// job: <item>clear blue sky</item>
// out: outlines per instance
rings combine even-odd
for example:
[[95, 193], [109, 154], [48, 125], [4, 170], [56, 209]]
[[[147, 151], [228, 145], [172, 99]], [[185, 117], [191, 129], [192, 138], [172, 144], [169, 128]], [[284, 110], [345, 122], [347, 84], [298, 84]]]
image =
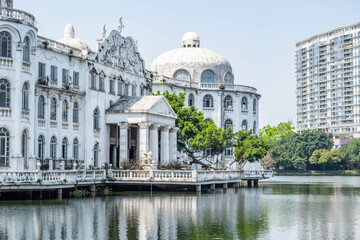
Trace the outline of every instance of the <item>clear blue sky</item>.
[[262, 95], [260, 103], [260, 127], [269, 124], [273, 125], [291, 119], [296, 122], [294, 53], [296, 42], [316, 34], [328, 31], [334, 28], [360, 22], [360, 0], [220, 0], [185, 0], [181, 1], [167, 0], [64, 0], [59, 1], [49, 0], [14, 0], [14, 7], [30, 12], [36, 17], [40, 35], [54, 39], [62, 38], [64, 26], [69, 23], [74, 25], [77, 37], [85, 41], [95, 50], [95, 40], [101, 37], [103, 24], [107, 24], [108, 31], [117, 28], [119, 15], [123, 15], [125, 28], [123, 33], [138, 40], [139, 48], [148, 68], [157, 56], [170, 49], [180, 47], [182, 35], [190, 30], [200, 35], [202, 47], [213, 49], [227, 57], [232, 65], [236, 83], [255, 86]]

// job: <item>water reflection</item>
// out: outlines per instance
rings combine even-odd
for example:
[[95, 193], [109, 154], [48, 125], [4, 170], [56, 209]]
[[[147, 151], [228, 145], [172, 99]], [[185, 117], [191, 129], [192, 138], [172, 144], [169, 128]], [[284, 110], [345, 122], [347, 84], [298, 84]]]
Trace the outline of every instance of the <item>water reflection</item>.
[[360, 217], [360, 192], [358, 187], [317, 184], [274, 184], [268, 183], [261, 188], [255, 189], [242, 188], [237, 191], [230, 189], [225, 192], [219, 191], [214, 194], [207, 193], [199, 195], [191, 193], [129, 193], [114, 196], [91, 198], [77, 200], [18, 202], [0, 202], [0, 239], [7, 239], [215, 239], [360, 239]]

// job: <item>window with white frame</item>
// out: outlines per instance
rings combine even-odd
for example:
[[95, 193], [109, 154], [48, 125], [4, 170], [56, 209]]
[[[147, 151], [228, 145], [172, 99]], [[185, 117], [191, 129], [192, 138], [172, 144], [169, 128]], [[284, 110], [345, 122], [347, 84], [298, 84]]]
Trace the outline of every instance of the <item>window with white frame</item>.
[[255, 98], [253, 101], [253, 113], [255, 114], [257, 111], [257, 101]]
[[224, 129], [226, 129], [233, 125], [233, 123], [231, 119], [227, 119], [224, 124]]
[[100, 128], [100, 113], [98, 108], [96, 108], [93, 113], [93, 129], [95, 130], [99, 130]]
[[0, 79], [0, 107], [10, 107], [10, 83], [5, 79]]
[[58, 70], [57, 66], [51, 65], [51, 72], [50, 77], [52, 81], [57, 82], [58, 80]]
[[79, 72], [75, 72], [74, 70], [73, 75], [73, 84], [75, 87], [79, 87]]
[[29, 85], [28, 83], [24, 83], [23, 85], [22, 92], [22, 110], [24, 110], [28, 111], [29, 109]]
[[44, 79], [46, 79], [46, 64], [41, 62], [39, 62], [38, 67], [38, 77]]
[[241, 110], [244, 111], [248, 111], [248, 101], [246, 97], [243, 97], [241, 101]]
[[195, 103], [195, 99], [194, 94], [190, 93], [192, 94], [189, 94], [188, 101], [188, 106], [190, 107], [194, 105]]
[[28, 62], [30, 62], [30, 39], [29, 37], [25, 37], [24, 41], [23, 52], [23, 61]]
[[132, 96], [136, 96], [136, 88], [137, 86], [136, 85], [132, 85]]
[[9, 166], [10, 154], [10, 136], [8, 130], [4, 128], [0, 128], [0, 167], [7, 167]]
[[246, 120], [243, 120], [242, 123], [242, 131], [247, 132], [248, 130], [248, 125]]
[[98, 167], [99, 153], [99, 145], [97, 142], [94, 146], [93, 153], [94, 167]]
[[91, 89], [96, 89], [97, 75], [94, 73], [92, 73], [91, 76], [91, 87], [90, 85]]
[[214, 101], [213, 97], [209, 94], [208, 94], [204, 96], [203, 101], [203, 108], [214, 108]]
[[111, 79], [110, 80], [109, 84], [110, 82], [109, 86], [110, 84], [109, 88], [110, 87], [109, 91], [111, 94], [115, 94], [115, 80]]
[[38, 138], [38, 152], [37, 157], [42, 160], [44, 159], [44, 144], [45, 146], [44, 136], [42, 135], [41, 134]]
[[186, 81], [190, 81], [190, 77], [189, 73], [185, 70], [181, 69], [181, 70], [176, 71], [173, 77], [176, 79]]
[[73, 141], [73, 157], [75, 160], [79, 160], [79, 141], [76, 137]]
[[51, 100], [50, 113], [50, 120], [56, 121], [57, 119], [57, 102], [56, 98], [52, 98]]
[[62, 141], [62, 158], [64, 159], [68, 159], [68, 140], [65, 136]]
[[117, 95], [119, 96], [123, 95], [122, 94], [123, 83], [120, 81], [116, 82], [118, 83], [117, 87], [118, 85], [118, 90]]
[[69, 82], [69, 70], [67, 69], [62, 69], [62, 81], [63, 85], [67, 85]]
[[43, 95], [40, 95], [38, 99], [38, 119], [45, 119], [45, 99]]
[[12, 58], [12, 39], [11, 35], [7, 32], [6, 31], [2, 31], [1, 33], [0, 31], [0, 57]]
[[78, 124], [79, 122], [79, 106], [78, 102], [74, 102], [73, 111], [73, 123], [74, 123]]
[[213, 83], [215, 83], [215, 77], [214, 73], [210, 70], [206, 70], [202, 73], [201, 77], [201, 81], [202, 87], [207, 87], [211, 88]]
[[57, 159], [57, 139], [54, 135], [51, 139], [50, 146], [50, 158], [53, 159]]
[[62, 106], [62, 121], [64, 122], [68, 122], [68, 104], [67, 100], [64, 100]]
[[224, 100], [224, 108], [227, 109], [232, 109], [233, 107], [233, 100], [231, 96], [229, 95], [227, 95]]

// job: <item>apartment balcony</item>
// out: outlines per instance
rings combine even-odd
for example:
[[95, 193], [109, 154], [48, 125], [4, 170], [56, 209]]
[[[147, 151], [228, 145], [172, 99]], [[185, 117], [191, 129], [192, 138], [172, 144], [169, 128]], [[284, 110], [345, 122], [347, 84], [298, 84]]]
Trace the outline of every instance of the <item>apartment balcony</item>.
[[17, 9], [0, 7], [0, 19], [5, 20], [15, 21], [35, 27], [35, 17], [32, 15], [24, 11], [18, 10]]

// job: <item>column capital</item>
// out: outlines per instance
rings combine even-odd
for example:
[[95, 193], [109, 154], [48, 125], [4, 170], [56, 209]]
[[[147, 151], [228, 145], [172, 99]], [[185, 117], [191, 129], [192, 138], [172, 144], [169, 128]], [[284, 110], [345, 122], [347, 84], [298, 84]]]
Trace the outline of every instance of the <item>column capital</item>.
[[171, 127], [170, 132], [172, 132], [173, 133], [178, 131], [180, 129], [177, 127]]
[[149, 128], [151, 124], [147, 122], [140, 122], [139, 125], [141, 129], [145, 129]]
[[129, 125], [127, 122], [121, 122], [117, 124], [119, 125], [118, 126], [122, 129], [127, 129]]
[[160, 129], [165, 132], [170, 132], [168, 131], [172, 128], [169, 126], [161, 126], [161, 128]]
[[151, 130], [158, 130], [161, 126], [162, 125], [156, 124], [151, 124], [150, 129]]

